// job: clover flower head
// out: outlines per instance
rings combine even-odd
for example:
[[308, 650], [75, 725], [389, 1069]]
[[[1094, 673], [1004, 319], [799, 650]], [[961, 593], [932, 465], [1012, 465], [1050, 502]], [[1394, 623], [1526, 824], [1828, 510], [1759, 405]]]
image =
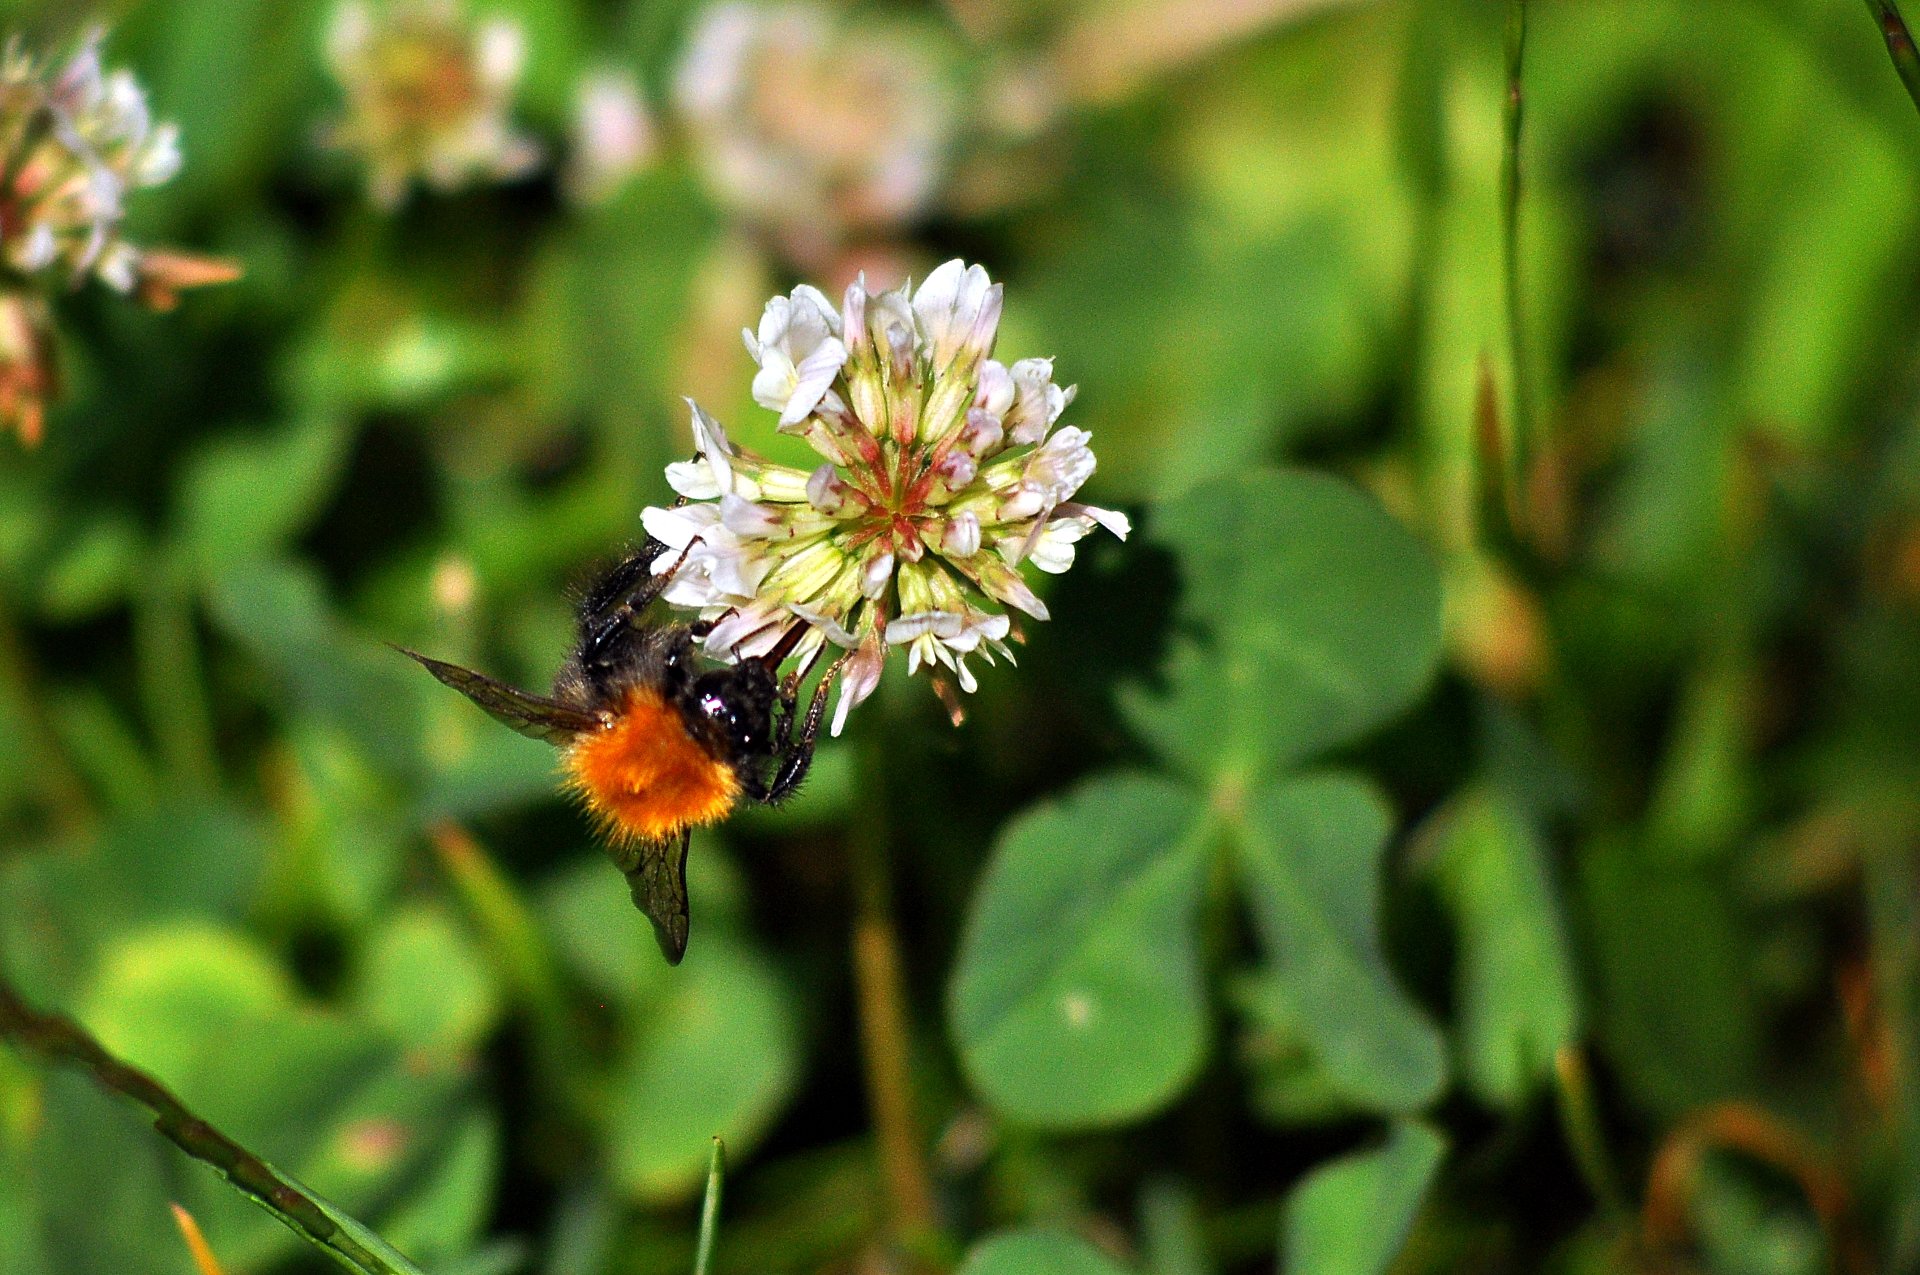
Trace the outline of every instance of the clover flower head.
[[681, 505], [644, 511], [645, 530], [667, 547], [655, 569], [677, 568], [664, 597], [710, 620], [706, 650], [720, 660], [766, 654], [798, 622], [809, 626], [793, 652], [804, 669], [832, 646], [846, 650], [832, 730], [877, 686], [890, 648], [906, 647], [909, 674], [928, 668], [972, 691], [978, 683], [968, 661], [1011, 657], [1012, 618], [999, 605], [1044, 621], [1048, 610], [1021, 575], [1024, 563], [1055, 574], [1073, 565], [1077, 543], [1097, 526], [1125, 538], [1127, 517], [1073, 499], [1096, 468], [1087, 431], [1056, 425], [1074, 393], [1054, 383], [1051, 359], [1025, 359], [1008, 366], [992, 358], [1003, 293], [982, 268], [955, 260], [938, 267], [920, 284], [872, 294], [861, 279], [848, 288], [838, 309], [812, 286], [769, 300], [758, 328], [743, 334], [759, 370], [752, 387], [758, 403], [779, 415], [779, 430], [804, 437], [824, 461], [811, 471], [775, 464], [733, 443], [718, 422], [691, 403], [697, 458], [667, 468]]
[[336, 12], [327, 35], [326, 58], [346, 97], [346, 115], [326, 131], [328, 145], [358, 154], [367, 163], [370, 196], [378, 206], [391, 209], [403, 202], [415, 181], [445, 193], [479, 182], [510, 180], [528, 173], [541, 161], [539, 146], [512, 126], [508, 113], [525, 64], [526, 44], [521, 26], [505, 18], [472, 21], [457, 0], [393, 0], [377, 8], [365, 0], [347, 0]]
[[0, 55], [0, 219], [0, 261], [18, 279], [58, 270], [77, 281], [93, 275], [120, 292], [131, 292], [144, 282], [143, 255], [120, 236], [126, 201], [132, 191], [168, 182], [182, 163], [177, 128], [152, 119], [144, 91], [130, 72], [104, 70], [99, 47], [105, 33], [95, 28], [62, 66], [34, 56], [13, 40]]
[[672, 97], [708, 186], [730, 209], [799, 243], [834, 243], [850, 232], [889, 229], [923, 212], [944, 177], [959, 107], [932, 35], [912, 26], [846, 18], [807, 0], [764, 6], [730, 0], [709, 8], [696, 26], [678, 69]]
[[183, 288], [229, 281], [240, 273], [232, 263], [184, 253], [136, 246], [122, 236], [127, 201], [134, 192], [170, 181], [182, 164], [178, 133], [174, 125], [154, 122], [143, 89], [129, 71], [104, 69], [100, 49], [105, 32], [94, 28], [64, 62], [36, 56], [12, 39], [0, 52], [0, 427], [10, 428], [29, 446], [41, 437], [46, 407], [57, 391], [55, 323], [44, 293], [55, 278], [77, 286], [92, 277], [157, 309], [170, 308]]

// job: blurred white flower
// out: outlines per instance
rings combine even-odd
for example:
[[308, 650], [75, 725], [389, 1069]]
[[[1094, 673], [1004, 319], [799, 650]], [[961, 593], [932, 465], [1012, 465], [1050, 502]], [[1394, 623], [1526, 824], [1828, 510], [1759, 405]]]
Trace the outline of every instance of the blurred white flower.
[[657, 157], [658, 145], [655, 126], [635, 75], [623, 69], [603, 67], [585, 72], [576, 88], [572, 144], [566, 180], [568, 195], [578, 202], [593, 203], [610, 198], [628, 179], [646, 170]]
[[940, 50], [930, 33], [909, 25], [880, 22], [868, 15], [855, 18], [804, 0], [766, 6], [730, 1], [710, 8], [696, 25], [678, 69], [672, 100], [692, 142], [691, 152], [716, 196], [738, 214], [780, 233], [791, 242], [835, 243], [849, 232], [894, 228], [922, 214], [943, 177], [957, 125], [957, 103]]
[[0, 259], [16, 275], [32, 275], [57, 267], [77, 279], [93, 274], [120, 292], [131, 291], [142, 281], [141, 254], [119, 236], [127, 196], [137, 189], [163, 184], [176, 174], [182, 162], [176, 127], [153, 122], [143, 90], [127, 70], [104, 71], [100, 57], [101, 30], [90, 31], [65, 65], [57, 67], [24, 51], [17, 41], [10, 41], [0, 56], [0, 228]]
[[541, 158], [537, 144], [511, 126], [508, 113], [527, 57], [524, 34], [517, 23], [497, 18], [474, 23], [457, 0], [393, 0], [376, 8], [366, 0], [348, 0], [336, 12], [325, 41], [328, 62], [346, 97], [346, 115], [327, 129], [327, 144], [358, 154], [367, 165], [370, 196], [384, 208], [398, 207], [416, 181], [446, 193], [477, 182], [509, 180], [535, 169]]
[[0, 427], [10, 428], [29, 446], [42, 436], [45, 409], [57, 391], [53, 316], [44, 296], [47, 281], [56, 278], [77, 285], [91, 276], [158, 309], [170, 308], [180, 289], [229, 281], [240, 273], [232, 263], [185, 253], [136, 247], [122, 236], [127, 200], [135, 191], [168, 182], [181, 167], [181, 154], [176, 127], [153, 122], [144, 91], [127, 70], [105, 71], [100, 54], [103, 31], [90, 31], [64, 64], [31, 55], [14, 39], [0, 53]]
[[768, 303], [759, 328], [744, 335], [760, 370], [753, 385], [757, 402], [781, 414], [780, 429], [805, 437], [826, 462], [811, 471], [775, 464], [734, 445], [716, 421], [692, 404], [697, 459], [668, 467], [669, 482], [686, 502], [644, 511], [645, 530], [668, 547], [655, 568], [663, 571], [686, 555], [665, 595], [670, 604], [699, 610], [713, 625], [704, 642], [721, 659], [764, 654], [798, 621], [810, 628], [793, 652], [806, 668], [831, 644], [848, 650], [832, 730], [877, 686], [889, 647], [906, 647], [909, 670], [943, 668], [968, 692], [977, 684], [968, 659], [1010, 655], [1011, 618], [996, 603], [1044, 620], [1048, 611], [1019, 573], [1023, 562], [1057, 574], [1071, 566], [1077, 542], [1099, 525], [1124, 539], [1130, 528], [1124, 515], [1071, 500], [1096, 467], [1086, 431], [1051, 428], [1073, 396], [1052, 383], [1050, 360], [1025, 360], [1010, 369], [992, 358], [1003, 293], [982, 268], [954, 260], [939, 267], [920, 285], [870, 295], [863, 280], [851, 285], [837, 313], [820, 292], [806, 286]]

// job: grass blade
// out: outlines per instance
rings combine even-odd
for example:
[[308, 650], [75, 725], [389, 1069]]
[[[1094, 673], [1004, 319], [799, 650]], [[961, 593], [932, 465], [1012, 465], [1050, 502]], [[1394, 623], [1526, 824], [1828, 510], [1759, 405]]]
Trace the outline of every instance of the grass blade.
[[1504, 143], [1502, 183], [1504, 270], [1514, 415], [1511, 463], [1516, 475], [1525, 473], [1525, 459], [1531, 446], [1534, 421], [1527, 366], [1524, 315], [1520, 282], [1520, 216], [1524, 177], [1521, 155], [1525, 113], [1524, 66], [1528, 20], [1527, 0], [1509, 0], [1505, 41], [1506, 97], [1504, 107]]
[[720, 1209], [725, 1167], [724, 1145], [720, 1137], [713, 1137], [709, 1171], [703, 1205], [693, 1275], [710, 1275], [710, 1271]]
[[1894, 0], [1867, 0], [1867, 6], [1879, 26], [1896, 70], [1917, 108], [1920, 108], [1920, 51], [1916, 50], [1914, 39]]
[[113, 1056], [85, 1030], [70, 1019], [33, 1010], [0, 977], [0, 1035], [25, 1053], [85, 1072], [99, 1087], [132, 1100], [153, 1115], [154, 1128], [188, 1155], [219, 1170], [228, 1181], [295, 1232], [346, 1267], [365, 1275], [425, 1275], [417, 1266], [356, 1220], [253, 1154], [187, 1109], [175, 1095], [152, 1077]]

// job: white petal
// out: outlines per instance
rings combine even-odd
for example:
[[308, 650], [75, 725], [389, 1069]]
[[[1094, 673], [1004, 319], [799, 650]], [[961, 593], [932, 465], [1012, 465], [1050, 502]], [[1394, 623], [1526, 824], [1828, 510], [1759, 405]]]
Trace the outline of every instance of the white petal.
[[837, 338], [828, 337], [795, 368], [790, 396], [781, 413], [781, 425], [795, 425], [810, 415], [826, 394], [846, 361], [847, 353], [845, 345]]
[[666, 477], [671, 488], [678, 494], [692, 500], [712, 500], [723, 494], [714, 478], [712, 468], [703, 460], [672, 462], [666, 468]]
[[133, 172], [134, 183], [144, 187], [160, 185], [172, 179], [182, 167], [182, 154], [179, 143], [179, 128], [171, 123], [165, 123], [155, 129], [143, 148]]
[[137, 251], [124, 242], [117, 242], [100, 257], [95, 268], [100, 279], [117, 292], [130, 292], [138, 281], [139, 257]]
[[794, 305], [809, 312], [809, 319], [816, 318], [824, 326], [825, 334], [837, 337], [842, 335], [839, 314], [825, 294], [811, 285], [801, 284], [796, 287], [791, 294]]
[[734, 477], [730, 461], [733, 449], [723, 427], [690, 398], [685, 400], [692, 412], [692, 427], [698, 451], [711, 469], [713, 481], [719, 492], [734, 491]]
[[868, 297], [864, 271], [848, 287], [844, 295], [841, 320], [841, 335], [849, 344], [863, 338], [865, 331], [865, 316]]
[[935, 268], [923, 281], [912, 297], [912, 308], [920, 318], [929, 341], [935, 341], [959, 301], [966, 271], [965, 262], [955, 257]]
[[1095, 472], [1096, 459], [1089, 445], [1090, 436], [1086, 431], [1072, 427], [1060, 429], [1028, 458], [1025, 474], [1027, 480], [1044, 489], [1050, 504], [1066, 500]]
[[1123, 512], [1073, 502], [1062, 505], [1057, 511], [1057, 517], [1087, 517], [1121, 540], [1126, 540], [1131, 532], [1130, 518]]
[[989, 359], [982, 362], [978, 373], [976, 406], [994, 416], [1003, 416], [1013, 404], [1015, 395], [1015, 385], [1012, 375], [1004, 365], [995, 360]]
[[938, 636], [958, 634], [964, 626], [965, 618], [957, 612], [937, 611], [918, 611], [892, 620], [885, 629], [885, 641], [891, 645], [907, 644], [929, 635]]
[[749, 538], [766, 538], [774, 535], [782, 529], [781, 520], [766, 506], [729, 493], [720, 498], [721, 522], [724, 527], [738, 536]]
[[761, 367], [753, 379], [751, 388], [755, 403], [784, 415], [794, 395], [797, 379], [797, 369], [792, 361], [781, 348], [762, 344], [758, 358]]
[[1026, 547], [1026, 558], [1042, 571], [1052, 574], [1062, 574], [1071, 567], [1075, 559], [1075, 546], [1094, 526], [1092, 518], [1056, 518], [1045, 525]]
[[374, 34], [373, 16], [368, 5], [361, 0], [348, 0], [335, 11], [325, 36], [325, 52], [328, 62], [338, 73], [355, 62], [370, 48]]
[[36, 223], [27, 237], [16, 249], [13, 262], [16, 268], [24, 272], [36, 271], [51, 263], [57, 254], [58, 245], [52, 226], [44, 220]]
[[683, 550], [693, 540], [712, 530], [718, 523], [718, 507], [709, 503], [670, 507], [648, 507], [642, 511], [642, 525], [648, 535], [675, 551]]
[[858, 647], [859, 639], [831, 617], [797, 604], [789, 603], [786, 609], [813, 626], [829, 640], [846, 649]]
[[884, 668], [886, 651], [884, 646], [874, 641], [863, 645], [861, 649], [844, 667], [840, 675], [840, 692], [830, 733], [837, 736], [841, 733], [850, 710], [872, 695], [877, 686]]

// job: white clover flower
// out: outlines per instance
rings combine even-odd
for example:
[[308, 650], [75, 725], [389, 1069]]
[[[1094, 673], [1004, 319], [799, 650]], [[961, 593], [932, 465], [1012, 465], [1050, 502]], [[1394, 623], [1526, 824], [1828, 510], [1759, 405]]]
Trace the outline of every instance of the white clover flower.
[[758, 365], [754, 398], [780, 416], [780, 430], [803, 436], [825, 460], [811, 471], [775, 464], [733, 444], [717, 421], [691, 403], [697, 458], [668, 467], [668, 480], [684, 502], [643, 513], [646, 532], [667, 546], [655, 570], [680, 565], [664, 596], [673, 605], [697, 610], [713, 624], [704, 642], [709, 653], [725, 660], [768, 653], [798, 619], [810, 627], [793, 652], [804, 669], [832, 645], [846, 650], [832, 730], [878, 685], [889, 648], [905, 647], [909, 672], [943, 669], [967, 692], [978, 684], [968, 660], [1010, 657], [1011, 618], [995, 604], [1044, 620], [1048, 610], [1019, 573], [1024, 562], [1055, 574], [1072, 566], [1076, 544], [1098, 525], [1124, 539], [1130, 529], [1125, 515], [1072, 500], [1096, 466], [1086, 431], [1053, 427], [1074, 394], [1053, 384], [1050, 360], [1026, 359], [1009, 368], [992, 358], [1003, 294], [982, 268], [953, 260], [939, 267], [920, 285], [870, 295], [863, 279], [850, 286], [838, 311], [809, 286], [769, 301], [759, 327], [743, 334]]
[[541, 161], [539, 146], [511, 126], [508, 113], [527, 58], [522, 27], [504, 18], [473, 23], [456, 0], [394, 0], [376, 9], [365, 0], [347, 0], [336, 12], [325, 41], [328, 62], [346, 97], [346, 115], [326, 131], [328, 145], [357, 153], [367, 164], [370, 197], [382, 208], [398, 207], [416, 181], [446, 193], [477, 182], [510, 180], [530, 172]]
[[852, 232], [892, 229], [923, 212], [943, 179], [957, 127], [958, 103], [933, 34], [909, 24], [854, 20], [809, 0], [761, 6], [731, 0], [709, 8], [695, 27], [677, 72], [672, 101], [692, 140], [691, 151], [714, 195], [741, 216], [779, 232], [791, 246], [833, 244]]
[[16, 276], [31, 276], [58, 267], [77, 281], [91, 274], [121, 292], [133, 291], [145, 279], [142, 254], [119, 237], [128, 194], [169, 181], [181, 166], [176, 127], [153, 122], [144, 92], [129, 71], [104, 71], [99, 53], [103, 31], [90, 31], [67, 63], [58, 68], [25, 52], [15, 40], [0, 55], [0, 244], [0, 260]]
[[802, 422], [820, 405], [847, 359], [847, 349], [842, 340], [839, 316], [826, 296], [809, 285], [801, 285], [787, 298], [774, 297], [766, 306], [758, 331], [743, 329], [743, 339], [760, 369], [753, 382], [754, 400], [779, 414], [783, 428]]
[[654, 123], [634, 74], [620, 68], [602, 67], [586, 71], [576, 87], [571, 155], [565, 181], [568, 196], [579, 203], [596, 203], [610, 198], [630, 178], [646, 170], [656, 158], [658, 144]]
[[128, 71], [105, 71], [100, 54], [103, 31], [89, 31], [64, 65], [31, 55], [15, 40], [0, 51], [0, 427], [10, 428], [29, 446], [40, 440], [46, 408], [58, 390], [53, 314], [46, 300], [47, 283], [56, 278], [78, 285], [90, 276], [157, 309], [171, 308], [180, 289], [230, 281], [240, 273], [234, 264], [180, 252], [136, 247], [122, 236], [127, 197], [139, 190], [168, 182], [180, 168], [181, 154], [176, 127], [153, 122], [144, 91]]

